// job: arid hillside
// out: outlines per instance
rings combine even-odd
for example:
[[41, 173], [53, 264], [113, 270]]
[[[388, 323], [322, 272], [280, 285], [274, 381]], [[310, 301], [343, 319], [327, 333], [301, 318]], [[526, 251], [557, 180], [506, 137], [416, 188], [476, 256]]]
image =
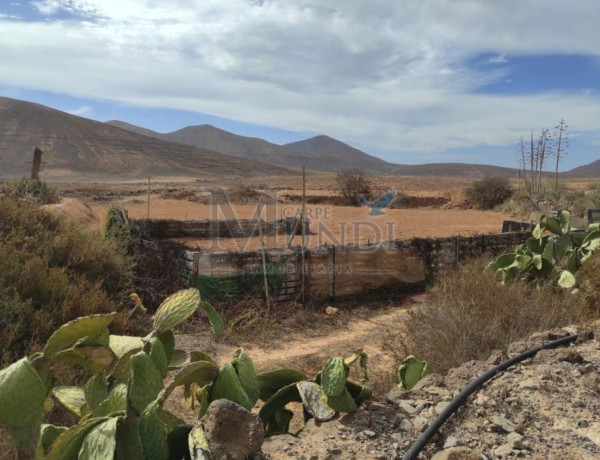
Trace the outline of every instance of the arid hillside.
[[283, 168], [185, 145], [172, 143], [140, 135], [112, 126], [72, 115], [37, 104], [0, 97], [0, 177], [20, 177], [28, 174], [33, 151], [36, 146], [44, 151], [42, 171], [45, 178], [60, 178], [78, 180], [107, 180], [144, 178], [149, 176], [201, 178], [220, 177], [246, 177], [261, 174], [286, 175], [294, 172]]

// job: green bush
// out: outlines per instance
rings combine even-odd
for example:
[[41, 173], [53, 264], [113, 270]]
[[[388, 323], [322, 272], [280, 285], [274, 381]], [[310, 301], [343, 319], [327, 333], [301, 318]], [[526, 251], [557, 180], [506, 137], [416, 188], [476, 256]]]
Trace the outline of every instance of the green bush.
[[503, 203], [511, 196], [513, 192], [508, 179], [501, 177], [488, 177], [473, 183], [466, 191], [468, 201], [473, 204], [482, 209], [490, 209]]
[[0, 200], [0, 348], [0, 363], [4, 364], [27, 353], [34, 345], [44, 342], [58, 325], [80, 316], [117, 310], [128, 293], [131, 274], [131, 263], [118, 244], [88, 231], [76, 223], [33, 205], [5, 198]]
[[46, 182], [24, 178], [17, 180], [13, 180], [9, 182], [3, 188], [3, 193], [10, 197], [42, 204], [49, 204], [56, 203], [60, 201], [56, 188], [49, 186]]

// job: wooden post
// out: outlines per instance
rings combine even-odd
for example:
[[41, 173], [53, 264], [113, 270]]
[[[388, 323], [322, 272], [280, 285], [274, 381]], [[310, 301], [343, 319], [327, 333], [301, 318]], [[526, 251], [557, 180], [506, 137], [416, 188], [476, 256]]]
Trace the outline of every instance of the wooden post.
[[31, 180], [39, 181], [39, 172], [41, 167], [42, 157], [43, 151], [36, 147], [34, 151], [34, 153], [31, 171]]
[[268, 309], [271, 305], [271, 302], [269, 293], [267, 272], [266, 261], [266, 254], [264, 241], [263, 236], [262, 224], [262, 220], [260, 215], [261, 208], [259, 204], [258, 223], [259, 232], [261, 247], [261, 253], [262, 263], [263, 277], [265, 297]]
[[305, 289], [306, 285], [305, 274], [305, 251], [306, 245], [305, 216], [306, 208], [305, 210], [306, 202], [305, 198], [306, 192], [306, 185], [305, 166], [303, 166], [302, 171], [302, 196], [301, 219], [302, 244], [301, 253], [301, 294], [302, 302], [305, 303]]

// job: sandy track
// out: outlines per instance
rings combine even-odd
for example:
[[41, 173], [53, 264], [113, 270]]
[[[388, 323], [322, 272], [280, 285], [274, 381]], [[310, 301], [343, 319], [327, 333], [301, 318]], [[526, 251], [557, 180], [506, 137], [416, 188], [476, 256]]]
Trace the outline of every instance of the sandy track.
[[[397, 364], [392, 353], [386, 349], [386, 340], [389, 333], [398, 333], [402, 328], [407, 312], [407, 306], [393, 308], [387, 311], [368, 318], [359, 318], [351, 319], [347, 326], [311, 337], [307, 337], [306, 333], [294, 333], [282, 338], [277, 343], [262, 347], [254, 345], [240, 344], [250, 354], [258, 371], [266, 371], [287, 365], [291, 362], [314, 356], [327, 357], [334, 355], [347, 355], [358, 349], [362, 348], [369, 356], [370, 362], [377, 363], [378, 367], [393, 369]], [[206, 350], [207, 344], [207, 337], [188, 334], [177, 335], [177, 346], [186, 350]], [[230, 360], [233, 353], [239, 347], [218, 343], [209, 345], [211, 353], [216, 356], [219, 363]], [[413, 305], [421, 301], [420, 296], [416, 296]]]

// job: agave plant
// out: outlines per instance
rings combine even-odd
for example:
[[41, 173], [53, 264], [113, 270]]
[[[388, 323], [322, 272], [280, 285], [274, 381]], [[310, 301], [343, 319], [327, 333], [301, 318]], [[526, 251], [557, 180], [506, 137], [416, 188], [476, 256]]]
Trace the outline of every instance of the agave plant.
[[589, 225], [587, 230], [579, 230], [570, 227], [570, 213], [564, 210], [558, 218], [542, 216], [529, 239], [522, 245], [517, 246], [514, 252], [500, 256], [490, 265], [501, 272], [505, 283], [511, 280], [524, 275], [529, 279], [536, 280], [545, 279], [557, 274], [559, 286], [566, 288], [573, 288], [576, 283], [575, 274], [583, 263], [587, 261], [595, 250], [600, 246], [600, 224]]

